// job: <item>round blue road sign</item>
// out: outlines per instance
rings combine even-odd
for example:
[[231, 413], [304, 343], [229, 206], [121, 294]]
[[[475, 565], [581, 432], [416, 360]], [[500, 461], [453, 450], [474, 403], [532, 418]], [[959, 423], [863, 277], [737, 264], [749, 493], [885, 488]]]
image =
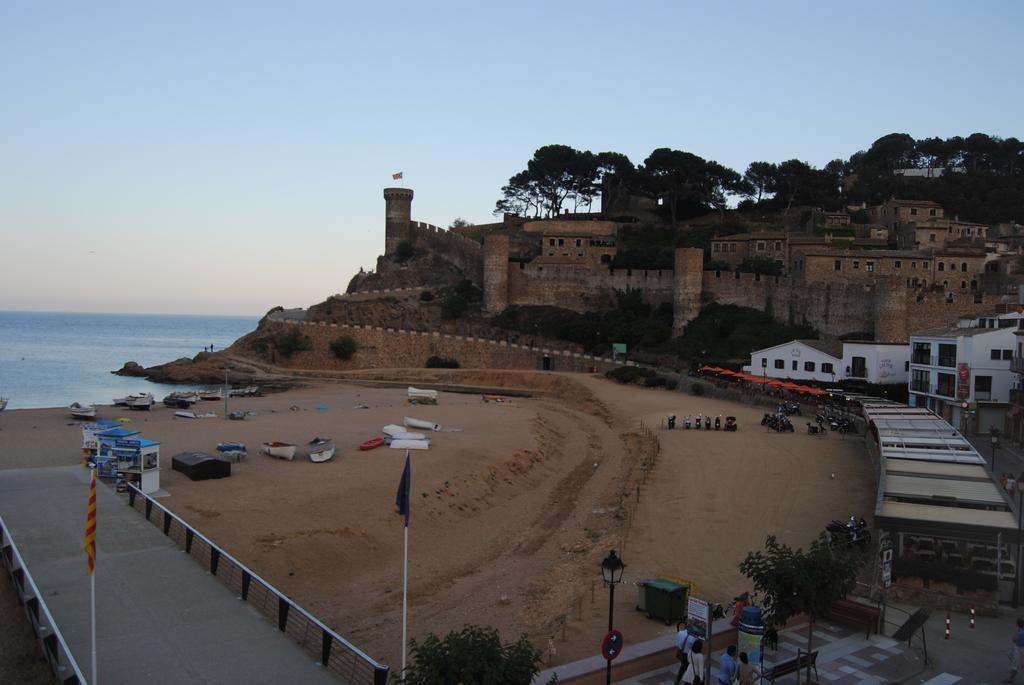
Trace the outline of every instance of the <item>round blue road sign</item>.
[[601, 644], [601, 651], [602, 655], [606, 660], [610, 661], [614, 659], [621, 653], [623, 646], [623, 636], [621, 632], [617, 630], [611, 630], [604, 637]]

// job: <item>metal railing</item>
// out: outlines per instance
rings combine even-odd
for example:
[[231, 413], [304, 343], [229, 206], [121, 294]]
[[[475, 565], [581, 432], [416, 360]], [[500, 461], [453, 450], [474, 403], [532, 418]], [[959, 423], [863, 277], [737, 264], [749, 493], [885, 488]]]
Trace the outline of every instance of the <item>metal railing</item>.
[[43, 651], [45, 658], [56, 681], [65, 685], [86, 685], [87, 681], [77, 664], [71, 652], [30, 573], [2, 517], [0, 517], [0, 558], [10, 577], [20, 603], [23, 607]]
[[172, 512], [143, 493], [136, 486], [129, 484], [128, 505], [141, 513], [196, 561], [204, 566], [225, 585], [270, 620], [284, 633], [306, 651], [319, 659], [318, 663], [353, 685], [385, 685], [388, 679], [389, 667], [376, 661], [337, 633]]

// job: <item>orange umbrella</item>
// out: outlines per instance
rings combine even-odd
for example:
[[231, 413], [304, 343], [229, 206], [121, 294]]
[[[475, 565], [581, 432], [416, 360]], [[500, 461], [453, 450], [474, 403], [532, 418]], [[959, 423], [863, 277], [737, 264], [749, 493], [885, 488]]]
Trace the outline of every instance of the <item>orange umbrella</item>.
[[720, 372], [722, 375], [737, 376], [742, 375], [741, 373], [732, 371], [728, 369], [721, 369]]

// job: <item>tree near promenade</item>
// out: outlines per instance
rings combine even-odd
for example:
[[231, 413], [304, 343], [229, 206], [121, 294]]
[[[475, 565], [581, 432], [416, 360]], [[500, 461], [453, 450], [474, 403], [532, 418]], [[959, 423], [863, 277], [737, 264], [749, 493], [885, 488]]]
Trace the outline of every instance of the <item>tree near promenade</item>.
[[402, 685], [456, 685], [460, 683], [489, 683], [495, 685], [529, 685], [537, 674], [541, 655], [540, 651], [533, 647], [524, 635], [514, 642], [502, 645], [497, 629], [468, 625], [460, 630], [450, 632], [442, 639], [431, 633], [421, 642], [411, 641], [411, 662], [401, 680]]
[[775, 536], [768, 536], [763, 551], [750, 552], [738, 568], [741, 572], [753, 581], [755, 590], [763, 595], [762, 605], [767, 615], [766, 622], [773, 626], [781, 626], [790, 618], [804, 613], [808, 616], [807, 652], [812, 650], [814, 621], [827, 614], [832, 602], [843, 597], [855, 587], [857, 575], [868, 557], [859, 545], [832, 543], [823, 532], [805, 551], [801, 548], [793, 549], [777, 540]]

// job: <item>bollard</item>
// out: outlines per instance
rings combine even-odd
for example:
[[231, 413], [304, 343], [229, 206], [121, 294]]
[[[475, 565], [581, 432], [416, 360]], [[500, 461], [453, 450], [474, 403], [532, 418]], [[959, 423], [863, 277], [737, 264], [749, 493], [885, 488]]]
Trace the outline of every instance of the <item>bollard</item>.
[[973, 630], [975, 627], [975, 609], [972, 604], [970, 611], [970, 621], [969, 628]]
[[592, 581], [591, 588], [591, 603], [593, 604], [595, 601], [595, 583], [596, 582]]
[[945, 632], [944, 639], [949, 640], [951, 637], [951, 626], [950, 615], [947, 611], [946, 619]]

